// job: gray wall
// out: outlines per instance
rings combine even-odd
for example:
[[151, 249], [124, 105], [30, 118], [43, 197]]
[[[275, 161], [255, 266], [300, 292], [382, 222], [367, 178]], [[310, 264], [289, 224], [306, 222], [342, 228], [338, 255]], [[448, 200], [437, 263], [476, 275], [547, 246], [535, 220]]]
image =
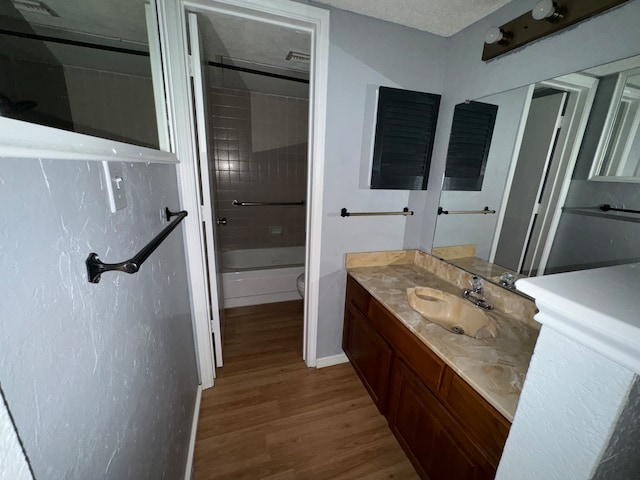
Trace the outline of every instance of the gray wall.
[[329, 356], [341, 353], [341, 344], [346, 274], [344, 267], [344, 254], [350, 252], [402, 249], [406, 221], [404, 217], [340, 217], [340, 210], [344, 207], [351, 211], [399, 211], [408, 204], [408, 191], [371, 190], [360, 184], [361, 168], [369, 166], [372, 119], [364, 113], [373, 100], [366, 94], [381, 85], [437, 93], [442, 92], [447, 40], [431, 34], [339, 10], [331, 9], [329, 71], [322, 233], [317, 357]]
[[626, 404], [623, 408], [608, 445], [591, 480], [634, 480], [640, 478], [640, 458], [637, 451], [637, 447], [640, 443], [640, 407], [640, 378], [636, 376], [628, 397]]
[[412, 217], [408, 220], [404, 244], [406, 248], [421, 248], [430, 252], [435, 226], [440, 184], [444, 171], [448, 138], [455, 105], [468, 98], [477, 98], [533, 83], [640, 53], [640, 31], [637, 27], [640, 16], [640, 1], [632, 1], [604, 14], [507, 54], [487, 62], [481, 60], [484, 36], [489, 27], [502, 24], [530, 10], [536, 4], [535, 0], [515, 0], [493, 14], [451, 37], [447, 59], [443, 98], [441, 106], [428, 193], [411, 193], [410, 203], [418, 209], [426, 202], [426, 207], [422, 206], [425, 213], [422, 218]]
[[[621, 219], [578, 215], [563, 211], [547, 265], [547, 272], [552, 273], [624, 263], [640, 261], [640, 251], [637, 240], [640, 236], [640, 224], [630, 220], [637, 220], [638, 217], [625, 220], [623, 215]], [[588, 178], [616, 82], [616, 76], [609, 76], [602, 79], [598, 87], [592, 110], [565, 203], [565, 207], [595, 207], [602, 204], [611, 204], [633, 209], [640, 209], [640, 185], [632, 183], [590, 181]]]
[[174, 165], [123, 164], [128, 207], [111, 215], [102, 186], [101, 165], [95, 162], [49, 161], [0, 159], [0, 203], [5, 206], [0, 232], [1, 297], [0, 336], [0, 382], [37, 479], [132, 478], [179, 478], [184, 471], [197, 383], [197, 377], [181, 228], [172, 233], [135, 275], [107, 273], [99, 284], [88, 284], [84, 261], [90, 252], [97, 252], [106, 263], [128, 259], [162, 229], [160, 207], [179, 208]]

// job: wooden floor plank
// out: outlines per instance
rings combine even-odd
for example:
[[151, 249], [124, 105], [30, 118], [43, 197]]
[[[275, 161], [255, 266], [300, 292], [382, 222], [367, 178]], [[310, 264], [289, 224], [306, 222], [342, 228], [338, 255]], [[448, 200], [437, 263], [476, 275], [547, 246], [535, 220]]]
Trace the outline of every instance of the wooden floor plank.
[[302, 359], [303, 310], [301, 301], [230, 309], [226, 312], [225, 365], [219, 369], [215, 387], [203, 393], [198, 427], [194, 467], [196, 480], [232, 479], [286, 480], [417, 479], [417, 475], [350, 365], [345, 364], [319, 369], [308, 369]]

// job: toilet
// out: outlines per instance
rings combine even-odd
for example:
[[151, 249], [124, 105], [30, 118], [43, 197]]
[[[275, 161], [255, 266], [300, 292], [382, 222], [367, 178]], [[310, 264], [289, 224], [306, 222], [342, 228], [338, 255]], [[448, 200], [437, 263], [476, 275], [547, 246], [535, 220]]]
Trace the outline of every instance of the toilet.
[[296, 282], [298, 292], [302, 298], [304, 298], [305, 282], [305, 274], [303, 273], [297, 277]]

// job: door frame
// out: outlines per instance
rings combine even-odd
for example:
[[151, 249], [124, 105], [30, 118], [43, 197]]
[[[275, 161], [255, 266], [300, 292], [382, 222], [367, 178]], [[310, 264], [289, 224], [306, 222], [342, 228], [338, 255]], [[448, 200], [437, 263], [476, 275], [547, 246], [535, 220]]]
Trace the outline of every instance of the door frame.
[[574, 99], [569, 98], [570, 105], [565, 113], [565, 117], [570, 117], [568, 124], [568, 132], [564, 133], [566, 139], [563, 143], [557, 168], [554, 177], [548, 179], [550, 190], [545, 194], [547, 205], [544, 211], [542, 232], [547, 231], [547, 235], [543, 233], [537, 243], [542, 244], [542, 250], [537, 263], [537, 276], [543, 275], [546, 268], [571, 182], [571, 181], [599, 82], [597, 78], [579, 73], [574, 73], [539, 83], [574, 95]]
[[180, 194], [183, 208], [195, 214], [188, 216], [184, 231], [194, 333], [200, 380], [204, 389], [214, 385], [215, 368], [212, 346], [205, 254], [202, 223], [205, 219], [200, 204], [195, 146], [195, 127], [189, 94], [189, 70], [187, 58], [186, 12], [224, 13], [309, 32], [311, 39], [311, 63], [310, 67], [308, 167], [307, 188], [306, 251], [303, 357], [308, 367], [315, 367], [317, 360], [317, 342], [322, 212], [329, 45], [329, 11], [286, 0], [157, 0], [164, 72], [167, 89], [168, 114], [174, 149], [180, 163], [177, 167]]
[[[548, 232], [536, 240], [536, 245], [543, 245], [536, 267], [538, 276], [544, 274], [569, 188], [580, 148], [584, 135], [599, 81], [596, 77], [579, 73], [572, 73], [553, 79], [542, 81], [530, 86], [527, 99], [521, 120], [511, 165], [497, 223], [490, 257], [489, 261], [493, 263], [495, 258], [500, 233], [502, 229], [507, 200], [511, 188], [517, 160], [519, 155], [524, 129], [529, 112], [532, 97], [536, 85], [542, 85], [566, 92], [574, 95], [574, 99], [569, 99], [572, 105], [565, 115], [570, 117], [566, 139], [562, 145], [558, 165], [553, 174], [547, 181], [548, 194], [546, 207], [539, 210], [538, 214], [543, 224], [542, 232]], [[522, 251], [519, 267], [523, 266], [526, 244]]]
[[[219, 259], [218, 252], [217, 226], [214, 222], [215, 205], [213, 205], [214, 191], [211, 182], [209, 167], [209, 134], [206, 130], [208, 124], [207, 119], [208, 113], [206, 91], [206, 72], [203, 66], [203, 57], [202, 40], [199, 29], [199, 21], [197, 13], [187, 12], [188, 42], [190, 50], [189, 62], [190, 74], [190, 98], [194, 98], [191, 104], [196, 131], [197, 175], [200, 184], [199, 195], [201, 195], [201, 213], [203, 221], [206, 267], [208, 286], [211, 331], [213, 336], [214, 367], [223, 367], [222, 336], [222, 324], [224, 320], [222, 299], [220, 297], [221, 289], [218, 263]], [[200, 100], [203, 105], [198, 105]]]

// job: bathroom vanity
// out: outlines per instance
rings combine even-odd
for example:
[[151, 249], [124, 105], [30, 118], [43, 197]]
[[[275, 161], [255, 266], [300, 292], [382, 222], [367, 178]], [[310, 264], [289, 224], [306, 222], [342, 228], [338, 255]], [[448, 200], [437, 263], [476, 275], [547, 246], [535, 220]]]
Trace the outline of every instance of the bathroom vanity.
[[[410, 308], [406, 298], [406, 289], [418, 285], [442, 289], [451, 293], [457, 292], [457, 286], [444, 280], [424, 267], [447, 268], [440, 266], [439, 261], [421, 252], [401, 252], [386, 265], [348, 267], [343, 344], [343, 349], [381, 413], [387, 418], [391, 429], [422, 478], [436, 479], [494, 479], [538, 332], [534, 324], [513, 318], [514, 312], [492, 310], [489, 314], [499, 327], [497, 338], [478, 339], [456, 334], [426, 320]], [[498, 303], [506, 301], [495, 296]]]

